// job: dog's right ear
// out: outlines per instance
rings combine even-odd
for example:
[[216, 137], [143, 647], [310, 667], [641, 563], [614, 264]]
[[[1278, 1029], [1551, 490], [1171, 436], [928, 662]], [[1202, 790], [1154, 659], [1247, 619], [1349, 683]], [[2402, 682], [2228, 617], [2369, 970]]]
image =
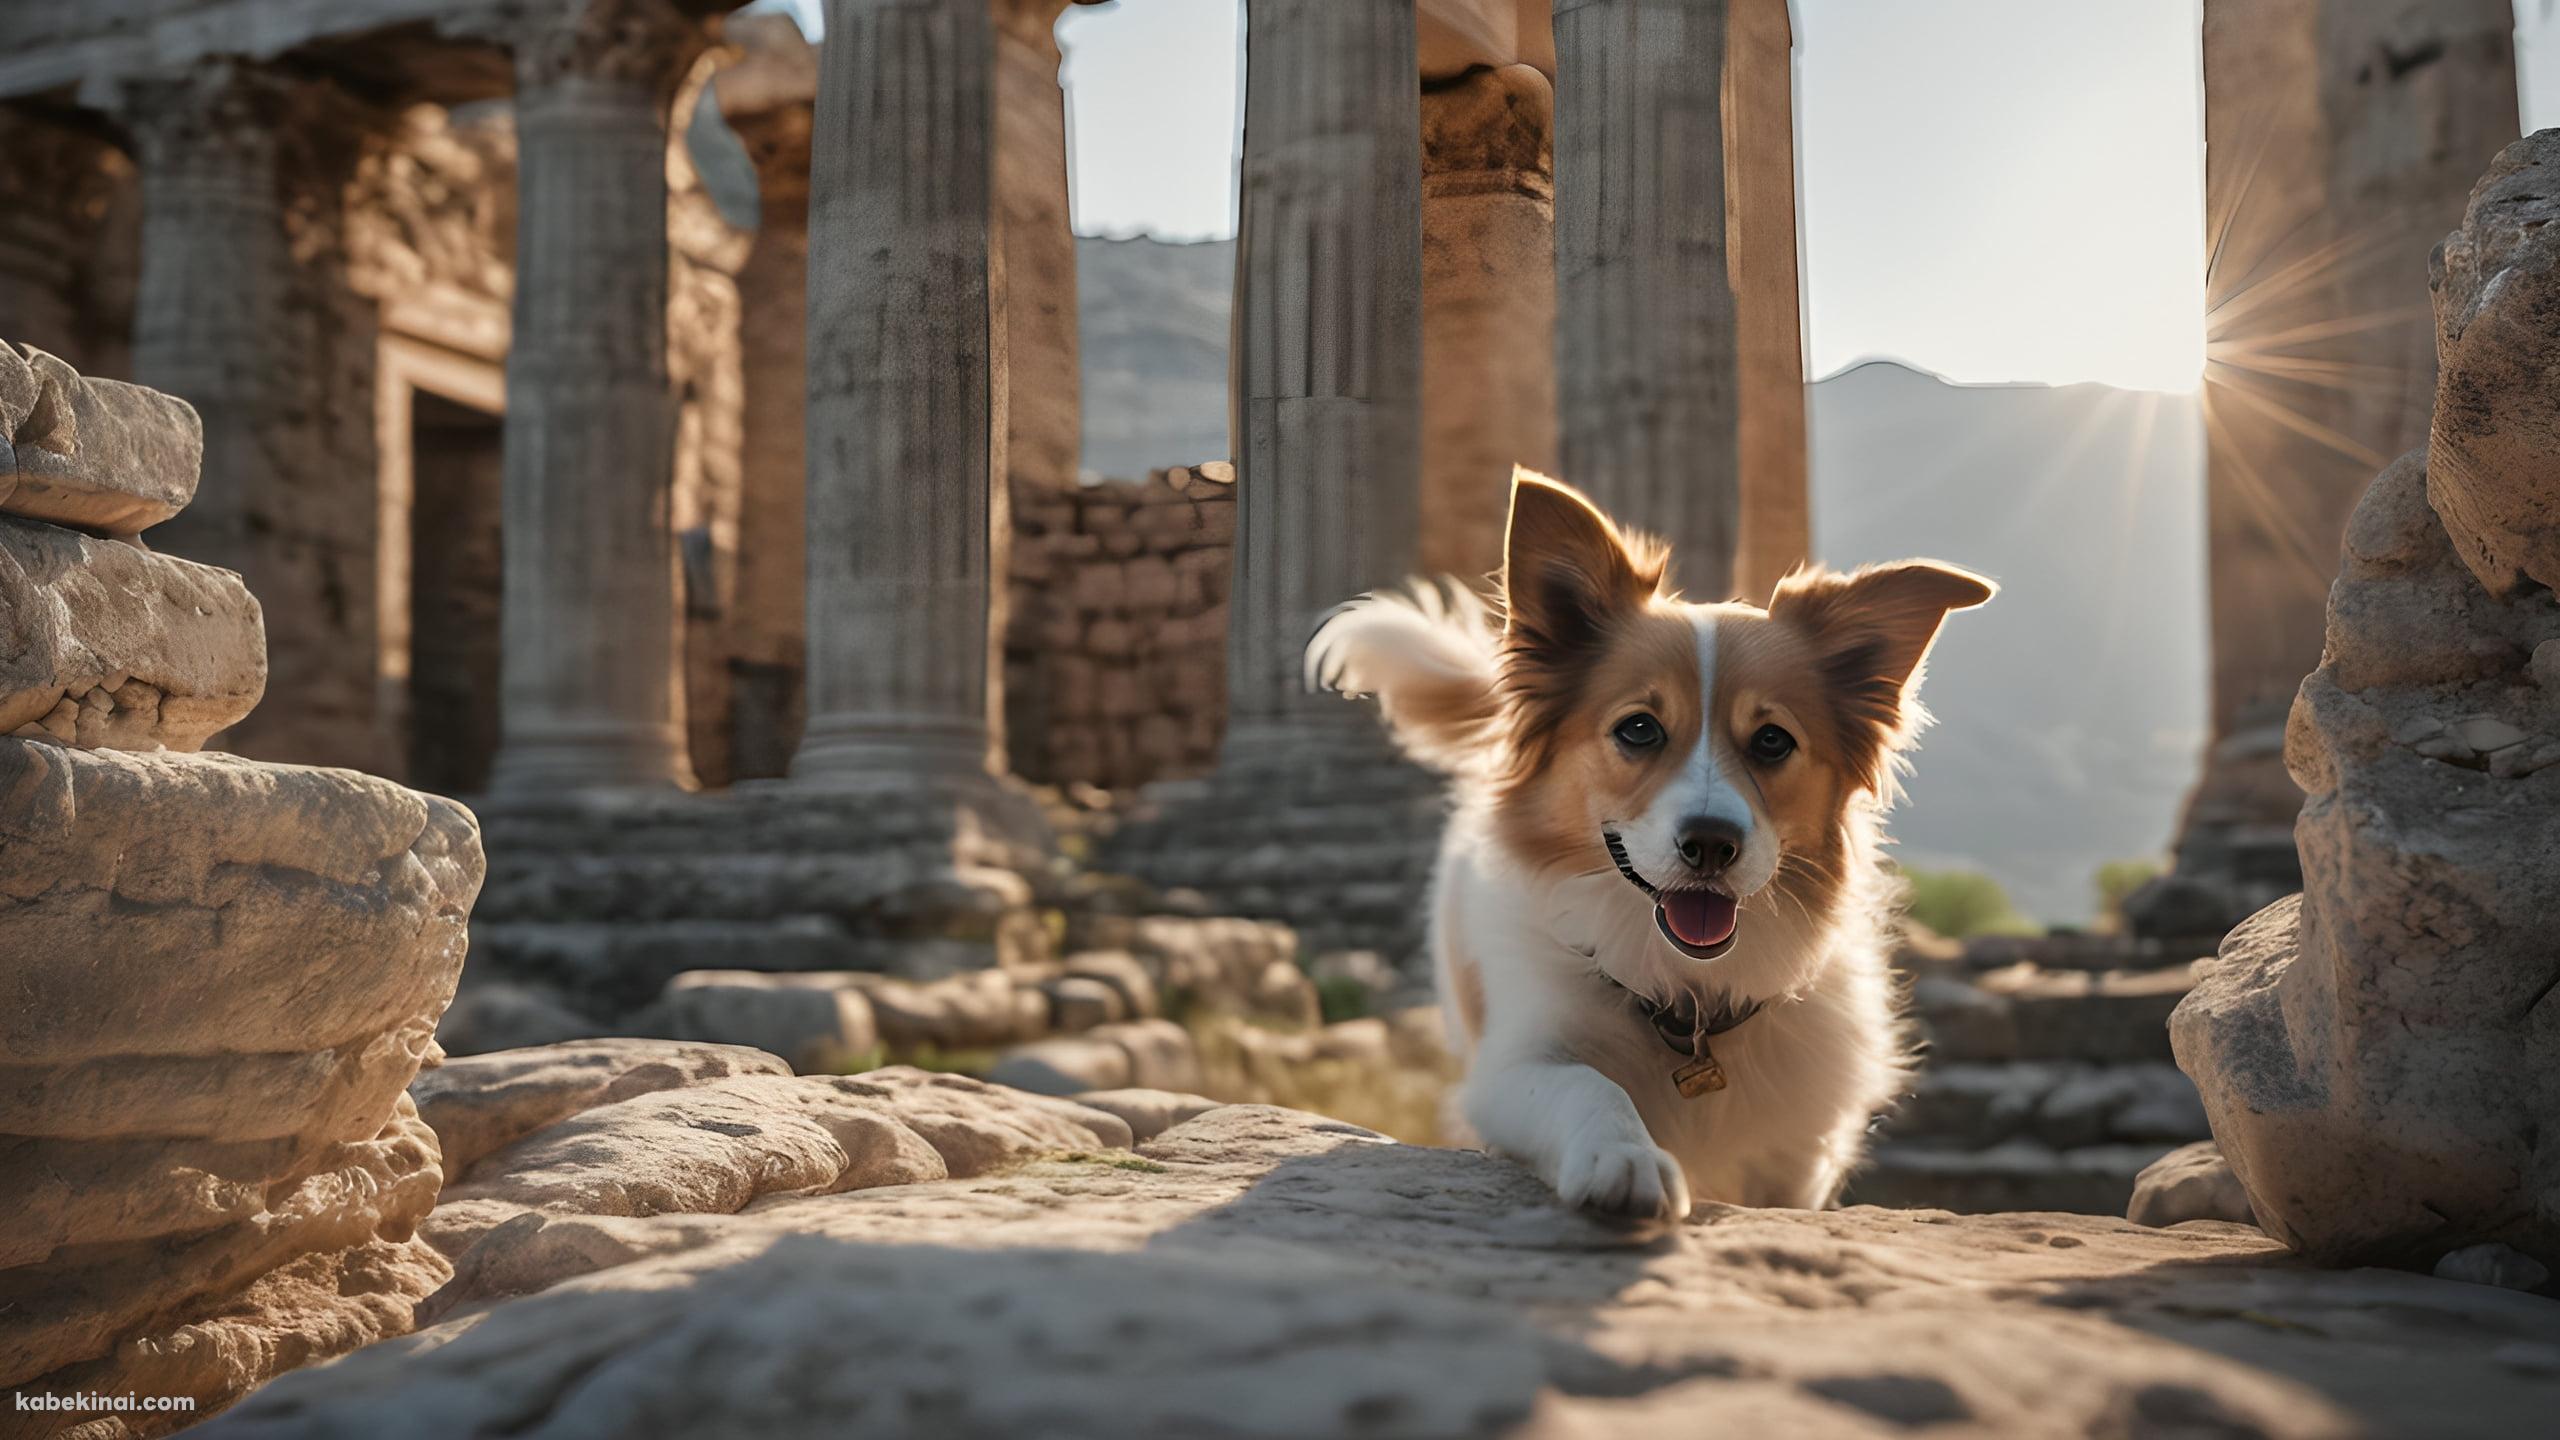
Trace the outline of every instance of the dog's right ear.
[[1515, 650], [1572, 650], [1588, 644], [1614, 619], [1642, 607], [1659, 589], [1665, 569], [1664, 551], [1651, 541], [1622, 534], [1596, 506], [1570, 487], [1525, 468], [1515, 467], [1504, 555], [1503, 585], [1509, 642]]

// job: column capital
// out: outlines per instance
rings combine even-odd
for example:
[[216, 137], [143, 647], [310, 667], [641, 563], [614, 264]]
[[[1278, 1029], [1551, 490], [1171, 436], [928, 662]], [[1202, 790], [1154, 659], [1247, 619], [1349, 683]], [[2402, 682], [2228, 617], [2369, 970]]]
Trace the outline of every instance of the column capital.
[[112, 107], [134, 133], [139, 159], [146, 168], [182, 157], [190, 162], [222, 152], [240, 159], [270, 156], [294, 102], [294, 83], [267, 67], [226, 56], [167, 72], [125, 78], [116, 84]]
[[119, 77], [108, 83], [105, 95], [87, 94], [83, 98], [114, 114], [133, 135], [135, 159], [146, 172], [213, 169], [236, 173], [247, 166], [273, 166], [277, 175], [316, 174], [343, 175], [363, 148], [366, 137], [388, 128], [391, 113], [325, 80], [304, 77], [244, 56], [214, 56], [169, 69]]
[[699, 12], [709, 7], [672, 0], [508, 0], [464, 22], [461, 27], [505, 45], [513, 55], [519, 97], [547, 91], [562, 83], [581, 81], [645, 91], [660, 105], [668, 104], [692, 63], [713, 39]]

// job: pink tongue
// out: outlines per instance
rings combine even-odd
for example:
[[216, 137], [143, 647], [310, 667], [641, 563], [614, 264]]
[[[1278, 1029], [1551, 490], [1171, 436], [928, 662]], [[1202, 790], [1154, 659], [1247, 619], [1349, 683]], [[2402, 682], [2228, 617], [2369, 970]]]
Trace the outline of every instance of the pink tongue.
[[1689, 946], [1704, 948], [1720, 944], [1734, 933], [1737, 922], [1737, 906], [1734, 898], [1709, 890], [1678, 890], [1661, 893], [1658, 904], [1672, 934]]

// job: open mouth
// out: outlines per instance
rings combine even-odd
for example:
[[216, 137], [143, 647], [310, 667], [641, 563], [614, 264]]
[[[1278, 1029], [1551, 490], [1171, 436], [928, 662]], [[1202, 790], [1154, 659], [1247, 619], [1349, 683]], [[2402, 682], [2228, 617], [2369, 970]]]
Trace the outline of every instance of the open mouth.
[[1738, 929], [1738, 900], [1724, 891], [1707, 887], [1666, 889], [1649, 884], [1634, 868], [1615, 832], [1603, 831], [1604, 841], [1623, 878], [1654, 900], [1657, 928], [1668, 942], [1683, 955], [1696, 960], [1713, 960], [1731, 951]]

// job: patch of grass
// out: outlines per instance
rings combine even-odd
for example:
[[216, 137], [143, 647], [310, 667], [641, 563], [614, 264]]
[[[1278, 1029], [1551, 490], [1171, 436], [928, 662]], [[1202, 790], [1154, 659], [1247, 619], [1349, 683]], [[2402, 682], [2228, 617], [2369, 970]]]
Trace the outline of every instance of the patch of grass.
[[1371, 992], [1366, 983], [1349, 976], [1333, 976], [1314, 980], [1324, 1023], [1329, 1024], [1367, 1017], [1371, 1012]]

